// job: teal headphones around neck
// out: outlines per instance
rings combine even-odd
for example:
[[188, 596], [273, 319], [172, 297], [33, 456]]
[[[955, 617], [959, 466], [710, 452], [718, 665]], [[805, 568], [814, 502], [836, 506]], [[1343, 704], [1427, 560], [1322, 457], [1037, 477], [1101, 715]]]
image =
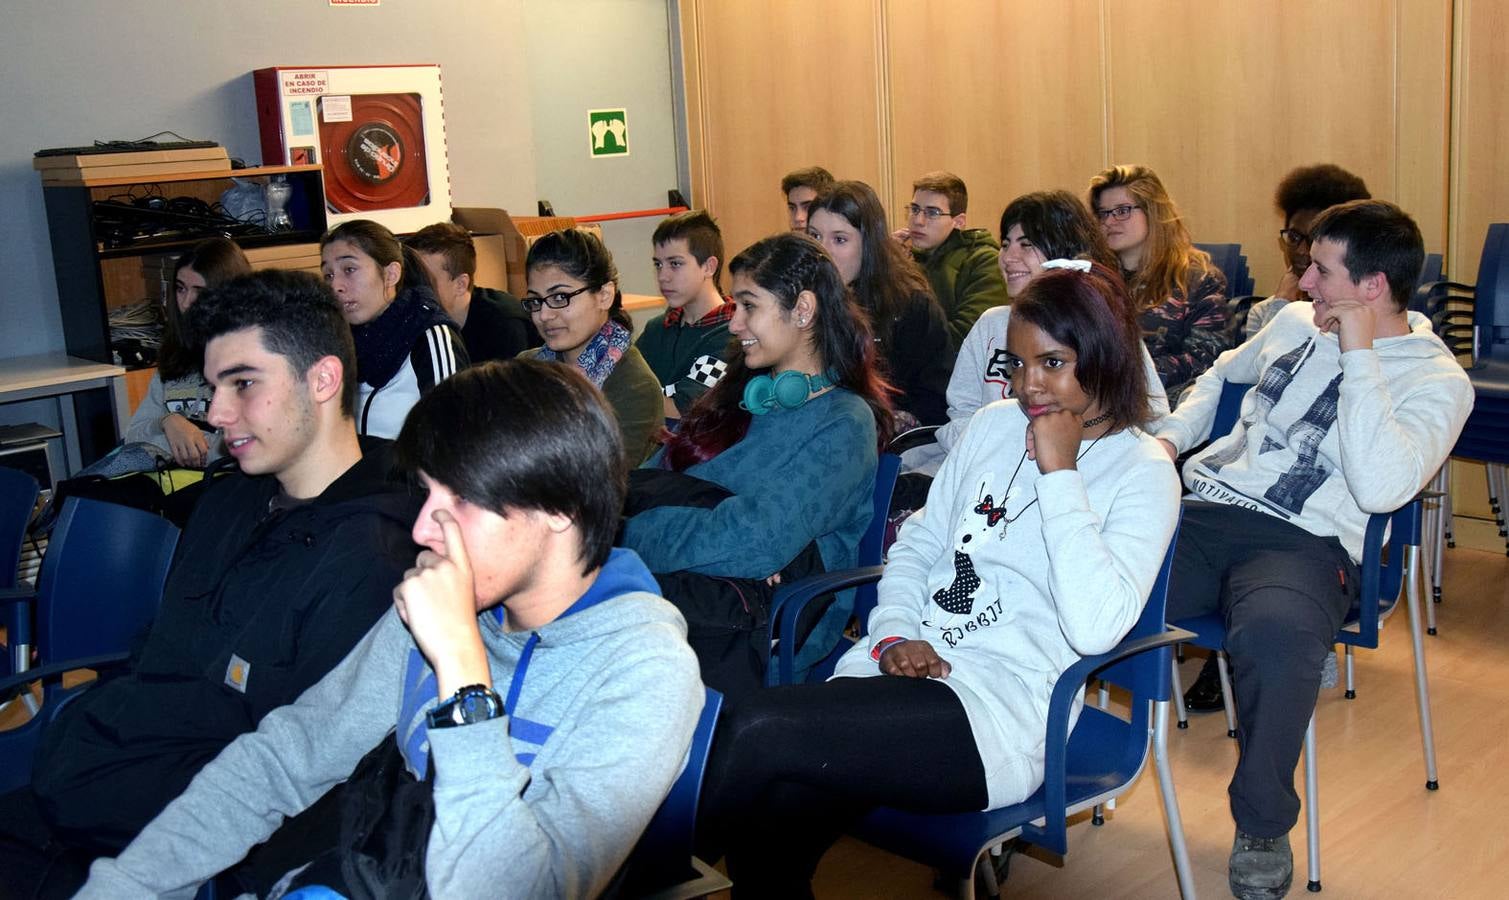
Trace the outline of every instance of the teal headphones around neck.
[[830, 370], [817, 375], [810, 375], [794, 370], [786, 370], [773, 375], [763, 374], [754, 377], [746, 385], [740, 407], [754, 415], [763, 415], [777, 408], [789, 410], [797, 409], [804, 405], [812, 395], [836, 384], [836, 374]]

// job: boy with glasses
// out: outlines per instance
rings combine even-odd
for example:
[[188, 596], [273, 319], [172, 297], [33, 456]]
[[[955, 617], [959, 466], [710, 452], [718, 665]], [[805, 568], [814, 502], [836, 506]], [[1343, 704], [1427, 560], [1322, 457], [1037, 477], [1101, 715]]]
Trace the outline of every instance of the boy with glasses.
[[967, 192], [964, 181], [951, 173], [939, 171], [924, 175], [913, 183], [913, 198], [907, 209], [907, 227], [896, 231], [895, 236], [910, 247], [914, 256], [925, 272], [936, 296], [946, 313], [952, 346], [957, 350], [972, 326], [986, 309], [1008, 304], [1006, 284], [998, 266], [999, 244], [986, 228], [966, 228]]
[[[1299, 281], [1310, 262], [1310, 231], [1313, 222], [1325, 209], [1348, 201], [1370, 199], [1371, 195], [1363, 179], [1332, 163], [1295, 168], [1283, 178], [1275, 191], [1274, 204], [1284, 217], [1284, 226], [1279, 232], [1279, 244], [1286, 268], [1278, 286], [1271, 297], [1253, 304], [1245, 322], [1243, 339], [1251, 338], [1289, 302], [1309, 298], [1299, 289]], [[1216, 709], [1221, 706], [1217, 694]]]

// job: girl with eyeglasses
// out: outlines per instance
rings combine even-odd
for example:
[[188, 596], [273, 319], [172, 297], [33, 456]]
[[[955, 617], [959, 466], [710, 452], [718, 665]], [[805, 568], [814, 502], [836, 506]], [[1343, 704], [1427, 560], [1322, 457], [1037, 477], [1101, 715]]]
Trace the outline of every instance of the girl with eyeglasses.
[[321, 240], [321, 272], [341, 303], [343, 316], [350, 325], [356, 350], [358, 387], [356, 414], [358, 434], [395, 439], [410, 409], [428, 389], [470, 364], [459, 330], [443, 309], [432, 291], [424, 266], [413, 250], [402, 245], [388, 228], [371, 220], [350, 220], [331, 229]]
[[[729, 265], [736, 308], [729, 327], [734, 338], [725, 375], [685, 413], [675, 436], [632, 478], [622, 545], [637, 551], [655, 574], [667, 598], [683, 611], [705, 683], [735, 700], [763, 684], [763, 652], [770, 648], [765, 611], [779, 581], [855, 566], [859, 542], [871, 519], [878, 446], [892, 431], [889, 388], [879, 373], [867, 318], [851, 298], [831, 257], [805, 234], [786, 233], [761, 240], [737, 255]], [[834, 647], [852, 609], [852, 592], [845, 592], [815, 623], [797, 662], [805, 667]]]
[[1232, 346], [1227, 331], [1229, 316], [1225, 278], [1206, 253], [1195, 248], [1180, 213], [1153, 169], [1138, 165], [1122, 165], [1109, 168], [1092, 178], [1088, 192], [1089, 207], [1097, 218], [1110, 248], [1117, 256], [1131, 296], [1137, 308], [1144, 336], [1162, 382], [1170, 398], [1210, 366], [1218, 354]]
[[736, 897], [811, 897], [810, 879], [823, 854], [843, 830], [877, 805], [922, 813], [955, 813], [997, 809], [1025, 800], [1043, 782], [1048, 699], [1062, 673], [1081, 658], [1114, 648], [1140, 617], [1177, 523], [1180, 493], [1176, 471], [1156, 439], [1141, 430], [1149, 415], [1139, 329], [1122, 281], [1110, 268], [1097, 266], [1046, 272], [1015, 299], [1003, 367], [1010, 372], [1014, 398], [982, 408], [934, 481], [925, 509], [908, 519], [890, 553], [866, 635], [843, 655], [830, 681], [766, 688], [727, 709], [719, 722], [706, 772], [698, 828], [699, 856], [712, 860], [725, 848]]
[[808, 208], [807, 233], [827, 250], [861, 307], [870, 315], [880, 355], [885, 360], [890, 382], [898, 388], [898, 431], [918, 425], [938, 425], [946, 421], [945, 390], [955, 358], [944, 313], [926, 279], [903, 246], [891, 238], [881, 201], [870, 186], [860, 181], [840, 181], [819, 193]]
[[618, 417], [629, 466], [638, 465], [657, 446], [663, 427], [663, 394], [657, 377], [632, 341], [633, 323], [623, 306], [618, 273], [610, 252], [594, 233], [571, 227], [542, 236], [530, 246], [526, 259], [527, 294], [522, 301], [545, 345], [519, 355], [577, 366], [604, 394]]

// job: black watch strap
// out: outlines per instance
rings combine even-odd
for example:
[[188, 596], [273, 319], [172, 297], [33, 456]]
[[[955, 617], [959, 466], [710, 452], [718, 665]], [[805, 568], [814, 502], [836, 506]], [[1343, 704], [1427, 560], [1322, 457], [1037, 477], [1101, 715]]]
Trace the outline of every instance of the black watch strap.
[[452, 697], [433, 708], [427, 715], [428, 728], [444, 728], [476, 723], [501, 717], [504, 711], [502, 701], [498, 694], [488, 687], [478, 684], [461, 687]]

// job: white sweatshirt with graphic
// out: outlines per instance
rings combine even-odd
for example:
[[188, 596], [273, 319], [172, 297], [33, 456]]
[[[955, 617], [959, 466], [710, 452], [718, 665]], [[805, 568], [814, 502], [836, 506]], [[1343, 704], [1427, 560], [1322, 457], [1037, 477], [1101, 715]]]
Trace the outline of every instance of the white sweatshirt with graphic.
[[1256, 384], [1243, 399], [1238, 425], [1184, 464], [1183, 478], [1188, 488], [1205, 500], [1242, 506], [1284, 519], [1315, 535], [1338, 538], [1356, 562], [1360, 560], [1368, 515], [1393, 511], [1414, 497], [1446, 460], [1472, 409], [1474, 393], [1467, 375], [1421, 314], [1409, 313], [1409, 334], [1375, 340], [1373, 348], [1342, 353], [1337, 335], [1322, 333], [1314, 324], [1311, 302], [1290, 302], [1252, 340], [1222, 354], [1155, 433], [1183, 452], [1208, 439], [1224, 382]]
[[943, 682], [958, 694], [968, 716], [988, 782], [989, 809], [1022, 801], [1042, 783], [1047, 702], [1060, 674], [1080, 658], [1114, 648], [1140, 616], [1174, 530], [1180, 505], [1177, 475], [1158, 442], [1135, 428], [1082, 443], [1077, 467], [1041, 475], [1035, 462], [1024, 457], [1027, 419], [1014, 399], [990, 404], [977, 413], [933, 480], [926, 507], [908, 519], [889, 555], [868, 635], [839, 661], [835, 677], [880, 675], [871, 653], [877, 643], [891, 637], [926, 640], [953, 668]]

